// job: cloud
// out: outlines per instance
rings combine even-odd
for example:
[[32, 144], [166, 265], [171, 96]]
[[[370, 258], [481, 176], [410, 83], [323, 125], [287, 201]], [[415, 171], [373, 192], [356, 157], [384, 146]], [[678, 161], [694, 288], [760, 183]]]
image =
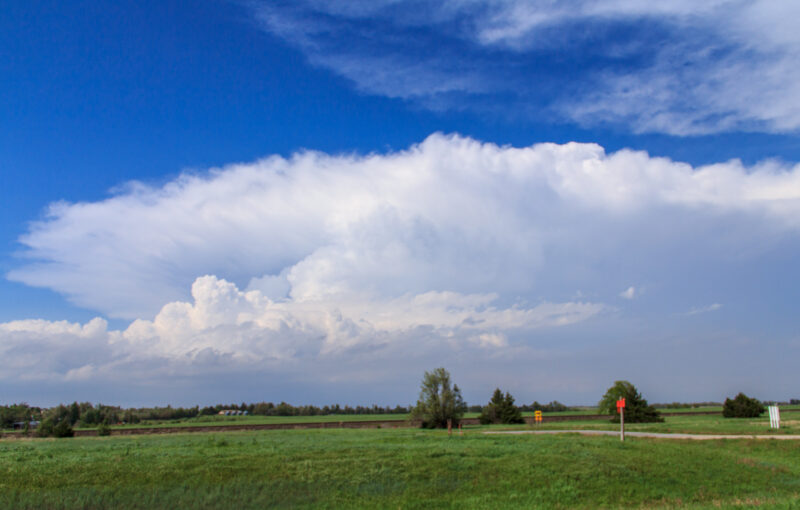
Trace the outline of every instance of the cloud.
[[[696, 261], [719, 255], [765, 236], [765, 250], [774, 232], [796, 232], [800, 224], [800, 169], [769, 162], [748, 169], [735, 161], [698, 168], [626, 150], [609, 155], [594, 144], [541, 144], [523, 148], [501, 147], [461, 137], [435, 134], [420, 144], [398, 153], [332, 156], [311, 151], [288, 158], [272, 157], [250, 164], [237, 164], [200, 174], [186, 174], [158, 188], [135, 183], [106, 200], [90, 203], [58, 203], [20, 239], [28, 262], [8, 273], [11, 280], [53, 289], [80, 306], [127, 319], [154, 316], [166, 302], [187, 300], [189, 287], [199, 275], [212, 274], [275, 299], [305, 301], [367, 295], [389, 298], [438, 292], [496, 295], [503, 306], [521, 298], [534, 302], [567, 295], [565, 285], [613, 296], [608, 280], [616, 271], [591, 269], [608, 260], [626, 261], [633, 278], [659, 267], [643, 265], [646, 260], [661, 260], [674, 250], [676, 263], [690, 256]], [[693, 242], [693, 256], [679, 251]]]
[[282, 364], [301, 361], [306, 366], [321, 358], [385, 350], [395, 353], [407, 351], [428, 352], [443, 345], [454, 350], [509, 348], [508, 333], [569, 325], [589, 319], [602, 311], [602, 305], [582, 302], [542, 303], [532, 307], [515, 306], [500, 308], [494, 306], [497, 295], [466, 295], [450, 292], [431, 292], [388, 299], [364, 295], [332, 300], [325, 299], [272, 301], [258, 290], [242, 292], [234, 284], [213, 276], [202, 276], [192, 284], [192, 301], [167, 303], [152, 320], [136, 319], [124, 330], [108, 330], [106, 321], [97, 318], [83, 325], [64, 321], [29, 320], [0, 323], [0, 352], [4, 360], [0, 379], [76, 381], [130, 376], [130, 366], [145, 366], [163, 378], [165, 366], [173, 375], [196, 371], [212, 372], [270, 367], [280, 373]]
[[631, 300], [632, 299], [636, 296], [636, 291], [635, 287], [631, 286], [630, 287], [620, 293], [619, 296], [625, 299]]
[[[794, 26], [800, 7], [785, 2], [722, 0], [698, 3], [674, 2], [670, 3], [602, 1], [542, 2], [475, 0], [441, 2], [419, 1], [391, 1], [340, 5], [312, 0], [292, 2], [262, 2], [250, 4], [261, 27], [302, 50], [312, 64], [327, 68], [351, 80], [357, 88], [368, 93], [411, 100], [434, 109], [471, 109], [503, 115], [537, 115], [594, 126], [612, 123], [634, 131], [689, 135], [731, 131], [796, 132], [800, 124], [800, 74], [800, 39]], [[759, 80], [745, 80], [742, 76], [758, 76]]]
[[687, 312], [687, 315], [693, 315], [710, 312], [716, 311], [721, 309], [724, 305], [717, 303], [712, 304], [704, 307], [698, 308], [694, 308]]
[[[100, 202], [56, 203], [22, 238], [22, 262], [8, 277], [27, 284], [53, 289], [77, 304], [111, 316], [132, 319], [128, 328], [110, 330], [104, 318], [84, 324], [30, 320], [0, 323], [0, 380], [24, 386], [29, 381], [122, 388], [146, 384], [169, 386], [179, 395], [243, 387], [231, 378], [256, 379], [272, 389], [284, 384], [332, 387], [378, 380], [415, 387], [420, 370], [445, 365], [464, 371], [465, 388], [478, 383], [520, 385], [509, 366], [524, 372], [534, 364], [552, 376], [543, 385], [567, 384], [563, 366], [583, 367], [590, 378], [619, 378], [612, 363], [592, 372], [593, 358], [632, 328], [609, 304], [620, 295], [619, 282], [647, 282], [648, 303], [639, 311], [653, 330], [641, 335], [631, 356], [649, 356], [666, 334], [703, 341], [688, 320], [674, 320], [686, 312], [685, 295], [722, 301], [732, 311], [730, 327], [769, 334], [777, 321], [759, 312], [786, 301], [781, 285], [800, 251], [800, 166], [768, 161], [748, 168], [736, 160], [697, 168], [627, 149], [609, 155], [598, 144], [541, 144], [519, 148], [489, 144], [456, 135], [435, 134], [404, 151], [363, 155], [306, 152], [187, 174], [157, 187], [132, 182]], [[490, 374], [504, 374], [502, 380], [487, 382]]]

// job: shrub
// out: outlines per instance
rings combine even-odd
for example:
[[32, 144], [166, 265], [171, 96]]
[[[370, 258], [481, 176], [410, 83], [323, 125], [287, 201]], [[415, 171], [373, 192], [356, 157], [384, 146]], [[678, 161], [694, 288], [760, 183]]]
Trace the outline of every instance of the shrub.
[[104, 420], [97, 428], [97, 435], [100, 436], [109, 436], [111, 433], [111, 429], [107, 420]]
[[36, 430], [36, 435], [39, 437], [49, 437], [53, 436], [54, 427], [54, 423], [51, 418], [47, 418], [41, 422]]
[[664, 420], [656, 409], [647, 402], [638, 391], [633, 384], [627, 381], [616, 381], [614, 385], [608, 389], [599, 404], [599, 412], [613, 415], [611, 421], [617, 424], [620, 420], [620, 415], [616, 407], [616, 402], [621, 398], [625, 398], [626, 402], [626, 406], [624, 410], [625, 422], [632, 423], [663, 422]]
[[514, 398], [506, 391], [505, 397], [498, 387], [494, 393], [489, 403], [483, 408], [479, 417], [480, 423], [485, 424], [497, 424], [501, 423], [506, 424], [525, 423], [520, 410], [514, 403]]
[[54, 423], [53, 419], [49, 418], [42, 421], [37, 429], [37, 437], [54, 437], [61, 438], [74, 436], [74, 432], [69, 422], [69, 417], [62, 419], [56, 423]]
[[723, 408], [723, 416], [727, 418], [751, 418], [760, 416], [765, 410], [764, 406], [758, 400], [751, 398], [740, 392], [734, 399], [727, 398], [724, 403]]
[[74, 437], [74, 432], [68, 420], [62, 420], [58, 423], [57, 423], [53, 429], [53, 436], [58, 438]]

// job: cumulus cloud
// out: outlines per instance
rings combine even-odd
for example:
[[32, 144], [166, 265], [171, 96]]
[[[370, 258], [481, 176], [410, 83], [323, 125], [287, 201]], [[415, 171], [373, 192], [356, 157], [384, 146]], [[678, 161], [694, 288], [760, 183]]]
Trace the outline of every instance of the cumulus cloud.
[[[651, 271], [644, 263], [676, 251], [676, 261], [687, 257], [680, 247], [693, 242], [692, 258], [710, 257], [776, 231], [795, 232], [800, 223], [800, 169], [769, 162], [749, 169], [735, 161], [698, 168], [626, 150], [608, 155], [596, 144], [541, 144], [523, 148], [502, 147], [456, 136], [435, 135], [403, 152], [362, 156], [302, 152], [288, 159], [272, 157], [250, 164], [238, 164], [201, 174], [186, 174], [160, 188], [134, 184], [106, 200], [90, 203], [58, 203], [20, 239], [28, 262], [9, 273], [9, 279], [58, 291], [78, 305], [118, 317], [133, 319], [155, 315], [165, 303], [189, 299], [187, 290], [198, 276], [213, 274], [276, 300], [306, 301], [344, 299], [365, 295], [393, 298], [437, 292], [486, 295], [495, 293], [503, 306], [520, 299], [536, 302], [564, 295], [565, 285], [614, 296], [605, 279], [615, 272], [593, 268], [612, 258], [625, 263], [633, 273]], [[724, 226], [725, 237], [715, 233]]]
[[631, 286], [619, 294], [620, 297], [630, 300], [634, 298], [637, 294], [635, 287]]
[[442, 345], [457, 350], [476, 348], [497, 349], [509, 347], [507, 333], [573, 324], [587, 319], [602, 311], [602, 305], [582, 302], [542, 303], [532, 307], [515, 306], [500, 308], [494, 306], [497, 295], [466, 295], [450, 292], [431, 292], [388, 299], [364, 295], [331, 300], [324, 296], [319, 299], [273, 301], [257, 290], [241, 291], [234, 284], [213, 276], [202, 276], [192, 284], [192, 301], [167, 303], [152, 320], [136, 319], [124, 330], [108, 330], [106, 321], [97, 318], [83, 325], [64, 321], [29, 320], [0, 323], [0, 352], [4, 360], [0, 379], [76, 381], [107, 377], [122, 368], [138, 364], [158, 368], [165, 363], [173, 373], [182, 373], [200, 368], [204, 370], [268, 367], [278, 371], [283, 363], [298, 361], [308, 362], [323, 357], [335, 357], [354, 350], [429, 351]]
[[[620, 331], [608, 325], [619, 314], [607, 304], [620, 296], [620, 282], [647, 282], [650, 319], [686, 314], [685, 295], [714, 295], [728, 303], [749, 295], [769, 296], [777, 292], [759, 281], [758, 270], [784, 271], [788, 253], [799, 252], [800, 168], [770, 161], [749, 168], [736, 161], [697, 167], [627, 150], [609, 154], [595, 144], [541, 144], [520, 148], [498, 146], [455, 135], [436, 134], [407, 150], [385, 154], [340, 155], [306, 152], [184, 175], [159, 187], [132, 183], [101, 202], [56, 204], [22, 238], [24, 262], [8, 276], [17, 281], [56, 290], [81, 306], [133, 321], [126, 329], [110, 330], [103, 318], [82, 324], [41, 321], [14, 321], [0, 325], [1, 380], [59, 380], [77, 384], [133, 373], [139, 378], [218, 373], [306, 373], [324, 370], [328, 381], [342, 377], [341, 364], [356, 378], [376, 377], [376, 372], [442, 364], [437, 360], [455, 359], [454, 364], [552, 362], [572, 353], [603, 349], [603, 339]], [[768, 298], [745, 304], [752, 309], [770, 303]], [[623, 297], [639, 295], [639, 286], [622, 291]], [[760, 287], [753, 293], [743, 274]]]
[[[800, 125], [799, 93], [800, 40], [794, 27], [800, 7], [788, 2], [721, 0], [705, 2], [620, 2], [616, 0], [555, 2], [472, 0], [441, 2], [348, 2], [346, 7], [336, 3], [303, 0], [295, 2], [264, 2], [250, 4], [262, 27], [301, 49], [313, 64], [332, 69], [366, 92], [416, 101], [432, 108], [471, 108], [552, 115], [588, 125], [617, 123], [636, 131], [686, 135], [738, 130], [777, 132], [796, 131]], [[746, 80], [743, 76], [759, 76], [758, 80]]]

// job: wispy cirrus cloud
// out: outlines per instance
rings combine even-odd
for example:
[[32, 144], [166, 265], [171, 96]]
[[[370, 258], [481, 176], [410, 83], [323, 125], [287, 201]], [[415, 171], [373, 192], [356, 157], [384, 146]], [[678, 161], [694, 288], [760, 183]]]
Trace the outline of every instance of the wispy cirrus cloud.
[[408, 99], [435, 109], [476, 109], [502, 115], [533, 115], [590, 126], [616, 124], [632, 131], [690, 135], [742, 130], [775, 133], [796, 132], [800, 124], [800, 70], [800, 39], [792, 25], [800, 13], [794, 4], [783, 2], [724, 0], [700, 3], [674, 2], [669, 3], [600, 1], [542, 2], [475, 0], [441, 2], [401, 1], [344, 4], [305, 0], [297, 2], [267, 2], [250, 4], [262, 27], [301, 49], [313, 64], [325, 67], [351, 80], [357, 88], [369, 93]]
[[692, 308], [686, 315], [695, 315], [704, 313], [713, 312], [722, 309], [723, 305], [719, 303], [714, 303], [707, 306], [696, 308]]

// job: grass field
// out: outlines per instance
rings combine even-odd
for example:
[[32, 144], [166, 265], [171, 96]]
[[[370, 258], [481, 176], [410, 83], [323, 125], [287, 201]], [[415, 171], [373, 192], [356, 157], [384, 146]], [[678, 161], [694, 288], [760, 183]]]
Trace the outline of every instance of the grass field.
[[[409, 420], [409, 414], [364, 414], [362, 415], [335, 415], [313, 416], [223, 416], [215, 415], [177, 420], [148, 420], [137, 424], [125, 425], [116, 425], [112, 428], [167, 427], [218, 426], [236, 424], [283, 424], [306, 423], [329, 423], [359, 421]], [[596, 408], [585, 408], [577, 410], [549, 413], [544, 413], [544, 417], [565, 416], [585, 415], [596, 413]], [[662, 410], [666, 413], [673, 412], [722, 412], [721, 407], [699, 407]], [[800, 410], [800, 406], [782, 406], [783, 410], [788, 411], [794, 409]], [[480, 413], [465, 413], [466, 418], [477, 418]], [[794, 413], [784, 413], [785, 420], [791, 420]], [[522, 414], [527, 417], [533, 417], [533, 412]]]
[[181, 508], [509, 508], [558, 508], [671, 507], [712, 508], [761, 504], [773, 508], [800, 508], [800, 441], [726, 440], [703, 442], [633, 439], [621, 444], [616, 438], [568, 436], [487, 436], [477, 428], [449, 438], [445, 432], [413, 429], [303, 430], [185, 434], [150, 436], [0, 441], [0, 508], [111, 508], [134, 509]]
[[[800, 413], [787, 413], [782, 416], [780, 429], [774, 430], [769, 428], [769, 417], [763, 416], [758, 418], [736, 419], [724, 418], [720, 415], [672, 416], [666, 417], [664, 423], [626, 424], [626, 431], [638, 431], [672, 433], [719, 434], [775, 435], [788, 434], [800, 434]], [[543, 424], [535, 426], [544, 429], [578, 429], [601, 430], [619, 430], [619, 425], [611, 423], [607, 420], [555, 422], [548, 423], [545, 418]]]

